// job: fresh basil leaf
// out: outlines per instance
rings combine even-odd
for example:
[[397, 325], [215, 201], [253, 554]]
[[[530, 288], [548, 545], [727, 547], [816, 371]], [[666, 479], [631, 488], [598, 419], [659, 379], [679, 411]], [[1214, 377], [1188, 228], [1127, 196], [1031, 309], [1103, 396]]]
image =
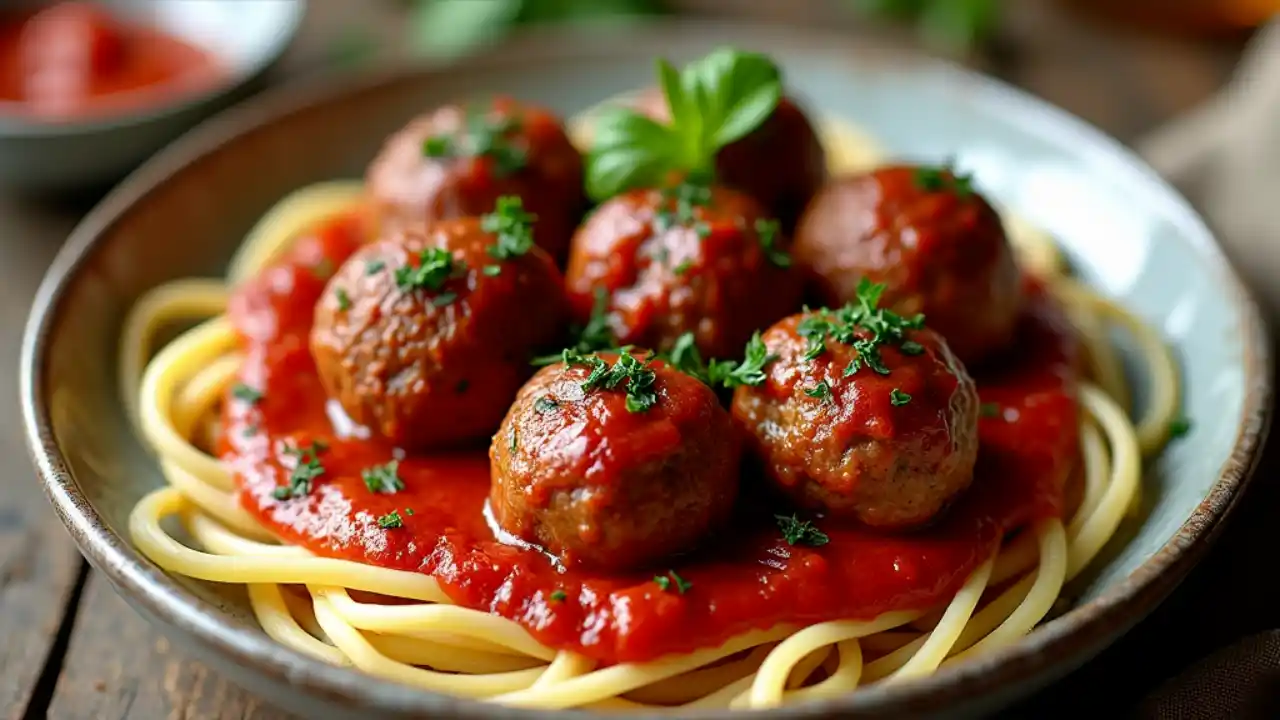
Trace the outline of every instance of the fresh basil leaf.
[[697, 110], [695, 97], [686, 93], [682, 83], [682, 78], [680, 72], [664, 59], [659, 58], [656, 62], [660, 87], [669, 109], [672, 126], [681, 127], [686, 125], [693, 120]]
[[773, 112], [782, 96], [781, 75], [776, 65], [765, 56], [754, 53], [736, 53], [727, 64], [728, 75], [719, 79], [719, 103], [717, 108], [716, 127], [711, 139], [714, 148], [718, 149], [746, 135], [758, 127]]
[[421, 54], [438, 57], [457, 56], [477, 45], [494, 40], [501, 36], [515, 19], [522, 6], [522, 0], [434, 0], [417, 4], [410, 21], [411, 46]]
[[595, 143], [587, 157], [586, 187], [588, 195], [594, 200], [602, 201], [632, 187], [657, 186], [674, 163], [676, 137], [669, 128], [647, 117], [625, 108], [613, 108], [599, 115]]

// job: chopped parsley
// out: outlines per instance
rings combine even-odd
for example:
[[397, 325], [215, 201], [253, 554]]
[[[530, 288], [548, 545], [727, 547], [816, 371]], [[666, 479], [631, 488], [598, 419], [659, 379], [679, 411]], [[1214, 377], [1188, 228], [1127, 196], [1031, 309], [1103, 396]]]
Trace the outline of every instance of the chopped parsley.
[[[439, 290], [445, 282], [465, 269], [465, 264], [455, 260], [450, 252], [442, 248], [430, 247], [421, 250], [417, 255], [418, 263], [416, 267], [410, 264], [395, 268], [395, 281], [398, 288], [406, 292], [418, 290]], [[441, 296], [452, 295], [443, 305], [457, 298], [455, 293], [447, 293]]]
[[256, 437], [260, 432], [260, 427], [256, 424], [250, 424], [245, 426], [242, 432], [242, 437]]
[[305, 448], [289, 447], [284, 448], [284, 454], [295, 456], [297, 460], [288, 479], [288, 485], [275, 488], [272, 495], [276, 500], [304, 497], [310, 494], [314, 480], [324, 474], [325, 469], [318, 459], [318, 455], [328, 449], [324, 441], [315, 441]]
[[821, 380], [818, 384], [811, 388], [805, 389], [804, 392], [807, 396], [819, 399], [824, 403], [833, 404], [834, 400], [830, 386], [825, 380]]
[[1184, 417], [1178, 417], [1169, 423], [1168, 432], [1170, 439], [1175, 439], [1180, 438], [1186, 435], [1191, 431], [1192, 427], [1191, 421]]
[[404, 512], [406, 516], [412, 516], [416, 513], [415, 512], [412, 508], [405, 508]]
[[982, 403], [979, 407], [979, 415], [982, 417], [993, 418], [998, 417], [1001, 413], [1001, 409], [998, 403]]
[[890, 394], [890, 401], [893, 406], [898, 407], [906, 405], [911, 401], [912, 397], [910, 394], [904, 392], [897, 388], [894, 388]]
[[866, 368], [883, 375], [891, 374], [889, 368], [884, 365], [880, 352], [881, 347], [888, 344], [897, 346], [904, 354], [917, 355], [924, 351], [923, 346], [906, 338], [907, 331], [923, 328], [924, 316], [919, 314], [907, 319], [890, 310], [877, 307], [886, 285], [871, 282], [864, 276], [856, 289], [857, 300], [834, 312], [825, 308], [819, 310], [801, 320], [797, 327], [797, 333], [806, 340], [805, 359], [814, 360], [826, 351], [827, 341], [835, 341], [852, 347], [857, 353], [845, 369], [843, 375], [849, 377]]
[[382, 271], [385, 267], [385, 261], [378, 259], [368, 261], [365, 265], [365, 269], [366, 275], [372, 275]]
[[693, 267], [694, 263], [693, 258], [688, 258], [683, 261], [673, 268], [673, 273], [676, 275], [683, 275], [689, 271]]
[[732, 360], [713, 360], [709, 363], [704, 363], [697, 348], [693, 332], [687, 332], [678, 337], [671, 350], [665, 357], [668, 363], [714, 388], [720, 386], [730, 389], [744, 385], [757, 386], [765, 381], [764, 367], [778, 357], [769, 353], [759, 333], [755, 332], [745, 348], [745, 358], [741, 362]]
[[426, 138], [423, 143], [422, 150], [424, 156], [439, 159], [448, 159], [464, 157], [489, 157], [493, 161], [495, 173], [500, 177], [510, 175], [524, 168], [527, 163], [527, 148], [514, 143], [513, 135], [519, 133], [522, 124], [515, 117], [495, 118], [486, 113], [474, 112], [468, 108], [465, 130], [453, 135], [437, 135]]
[[507, 260], [524, 255], [534, 246], [532, 224], [537, 218], [523, 209], [522, 200], [517, 196], [502, 196], [497, 200], [494, 212], [483, 216], [481, 222], [482, 230], [493, 235], [496, 241], [486, 249], [488, 254], [496, 260]]
[[642, 361], [631, 354], [629, 350], [624, 348], [612, 366], [597, 355], [583, 355], [571, 350], [564, 350], [563, 361], [568, 368], [577, 365], [588, 367], [591, 371], [587, 379], [580, 384], [581, 389], [588, 393], [596, 389], [613, 390], [626, 383], [626, 408], [628, 412], [635, 413], [648, 411], [657, 403], [658, 397], [654, 387], [656, 375], [650, 366], [651, 360]]
[[780, 227], [777, 220], [757, 219], [754, 225], [758, 240], [765, 255], [769, 262], [780, 268], [789, 268], [792, 263], [791, 257], [777, 245], [780, 237]]
[[541, 396], [535, 401], [534, 406], [535, 411], [541, 414], [545, 414], [553, 412], [559, 407], [559, 402], [550, 396]]
[[257, 404], [264, 397], [262, 392], [243, 383], [236, 383], [232, 388], [231, 392], [233, 397], [250, 404]]
[[494, 277], [500, 275], [501, 271], [501, 267], [497, 265], [487, 265], [483, 267], [482, 271], [484, 275], [490, 277]]
[[829, 543], [829, 537], [815, 526], [811, 521], [801, 520], [794, 514], [790, 516], [775, 515], [776, 520], [786, 542], [790, 545], [807, 545], [816, 547]]
[[663, 592], [667, 592], [673, 585], [678, 593], [682, 595], [692, 588], [692, 583], [685, 580], [673, 570], [669, 570], [665, 575], [660, 575], [654, 576], [653, 580]]
[[456, 292], [445, 292], [439, 294], [433, 298], [431, 302], [434, 307], [443, 307], [450, 304], [457, 299], [458, 295]]
[[557, 589], [550, 593], [550, 599], [555, 602], [563, 602], [568, 597], [565, 591], [561, 589]]
[[710, 207], [712, 199], [712, 192], [709, 185], [697, 179], [688, 179], [683, 182], [662, 190], [662, 203], [660, 209], [654, 214], [653, 225], [655, 232], [661, 233], [677, 226], [692, 227], [700, 237], [706, 237], [710, 231], [709, 227], [698, 219], [694, 209]]
[[[617, 342], [608, 323], [608, 293], [606, 288], [599, 286], [594, 289], [594, 298], [592, 310], [589, 320], [584, 326], [572, 328], [572, 333], [578, 339], [566, 350], [578, 354], [590, 354], [598, 351], [616, 349]], [[534, 365], [549, 365], [563, 360], [564, 356], [563, 352], [552, 355], [536, 357], [530, 362]]]
[[927, 192], [937, 192], [949, 190], [961, 197], [969, 196], [973, 191], [971, 175], [957, 173], [954, 169], [953, 162], [949, 161], [941, 166], [924, 166], [916, 168], [913, 176], [913, 180], [916, 187]]
[[336, 288], [335, 293], [339, 310], [345, 311], [351, 308], [351, 300], [346, 290], [342, 288]]
[[513, 427], [510, 435], [508, 448], [510, 453], [515, 453], [518, 448], [518, 431]]
[[405, 489], [404, 481], [398, 476], [398, 461], [394, 459], [385, 464], [374, 466], [362, 470], [361, 477], [368, 490], [373, 493], [394, 494]]
[[401, 528], [405, 525], [399, 511], [393, 510], [391, 512], [376, 519], [380, 527], [386, 529], [394, 529]]

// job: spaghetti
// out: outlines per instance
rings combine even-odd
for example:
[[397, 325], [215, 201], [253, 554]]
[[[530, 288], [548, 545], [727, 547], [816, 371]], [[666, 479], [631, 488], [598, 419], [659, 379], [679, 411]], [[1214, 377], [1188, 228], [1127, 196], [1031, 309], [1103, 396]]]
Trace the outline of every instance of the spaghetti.
[[[1066, 275], [1060, 253], [1050, 238], [1009, 215], [1005, 222], [1021, 260], [1067, 310], [1083, 342], [1091, 380], [1080, 387], [1081, 497], [1070, 517], [1042, 519], [1010, 537], [972, 571], [948, 603], [931, 611], [891, 611], [869, 620], [839, 620], [800, 626], [784, 624], [737, 634], [718, 645], [644, 661], [609, 663], [542, 644], [523, 625], [495, 614], [457, 605], [432, 575], [322, 556], [280, 541], [240, 504], [232, 471], [204, 450], [217, 432], [217, 408], [244, 358], [224, 312], [231, 287], [255, 275], [309, 228], [362, 202], [360, 183], [340, 182], [305, 187], [282, 201], [254, 228], [232, 261], [226, 283], [188, 279], [155, 289], [136, 304], [125, 325], [121, 364], [124, 401], [171, 485], [143, 497], [130, 516], [130, 532], [137, 547], [166, 571], [201, 580], [245, 586], [257, 620], [271, 638], [316, 659], [429, 690], [520, 707], [552, 709], [765, 708], [838, 696], [873, 682], [903, 682], [1016, 642], [1050, 614], [1065, 584], [1085, 569], [1115, 532], [1127, 510], [1138, 507], [1143, 458], [1161, 450], [1180, 400], [1172, 357], [1151, 328]], [[1148, 411], [1135, 423], [1123, 410], [1130, 395], [1108, 334], [1117, 325], [1135, 339], [1151, 383]], [[830, 122], [821, 131], [834, 174], [864, 170], [881, 162], [880, 152], [854, 128]], [[152, 340], [163, 326], [192, 319], [202, 321], [148, 358]], [[180, 521], [189, 541], [172, 532], [171, 518]]]

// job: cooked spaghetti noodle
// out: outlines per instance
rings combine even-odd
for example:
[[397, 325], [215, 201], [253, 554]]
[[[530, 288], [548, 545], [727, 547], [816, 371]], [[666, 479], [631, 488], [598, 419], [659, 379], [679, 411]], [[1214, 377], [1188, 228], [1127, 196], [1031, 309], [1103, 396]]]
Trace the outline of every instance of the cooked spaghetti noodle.
[[[249, 235], [232, 262], [227, 282], [184, 280], [154, 290], [136, 304], [125, 326], [121, 364], [125, 402], [171, 485], [142, 498], [130, 516], [130, 532], [139, 549], [166, 571], [205, 581], [243, 585], [263, 630], [277, 641], [314, 658], [428, 690], [529, 708], [763, 708], [838, 696], [873, 682], [901, 682], [1012, 644], [1049, 616], [1065, 584], [1085, 569], [1113, 535], [1127, 510], [1138, 505], [1143, 458], [1160, 450], [1180, 402], [1177, 375], [1170, 355], [1152, 328], [1065, 275], [1061, 256], [1051, 238], [1009, 215], [1005, 222], [1023, 265], [1042, 278], [1073, 319], [1086, 351], [1091, 381], [1080, 386], [1081, 497], [1070, 518], [1042, 520], [1006, 541], [995, 556], [980, 564], [946, 606], [930, 612], [890, 612], [870, 620], [841, 620], [798, 627], [785, 625], [742, 633], [717, 646], [647, 661], [603, 665], [578, 653], [546, 647], [511, 619], [455, 605], [432, 576], [320, 556], [300, 547], [280, 543], [239, 503], [231, 471], [202, 449], [216, 429], [217, 408], [241, 361], [236, 336], [224, 316], [229, 288], [257, 273], [307, 228], [361, 201], [361, 184], [341, 181], [303, 188], [279, 203]], [[1124, 411], [1130, 394], [1108, 334], [1116, 327], [1129, 333], [1140, 350], [1152, 400], [1135, 423]], [[832, 123], [822, 130], [834, 174], [868, 169], [881, 161], [880, 152], [854, 128]], [[174, 321], [204, 321], [148, 358], [156, 331]], [[169, 519], [179, 520], [194, 543], [191, 547], [170, 533]]]

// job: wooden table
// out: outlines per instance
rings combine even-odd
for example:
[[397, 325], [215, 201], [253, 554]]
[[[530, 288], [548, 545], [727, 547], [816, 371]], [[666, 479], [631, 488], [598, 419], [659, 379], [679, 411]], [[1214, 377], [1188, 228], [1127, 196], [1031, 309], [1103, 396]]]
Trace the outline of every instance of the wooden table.
[[[9, 718], [271, 718], [287, 717], [185, 657], [118, 599], [102, 577], [89, 570], [43, 498], [27, 462], [14, 387], [20, 333], [35, 287], [58, 246], [95, 198], [43, 201], [0, 195], [0, 325], [7, 341], [0, 350], [0, 374], [11, 380], [0, 384], [0, 454], [7, 468], [0, 497], [0, 706]], [[986, 64], [987, 69], [1086, 118], [1124, 140], [1130, 140], [1209, 95], [1224, 82], [1240, 52], [1240, 42], [1219, 44], [1136, 36], [1069, 17], [1047, 0], [1018, 0], [1010, 12], [1001, 52]], [[1197, 655], [1247, 629], [1265, 627], [1280, 615], [1265, 612], [1269, 601], [1232, 567], [1232, 546], [1247, 546], [1256, 532], [1247, 507], [1225, 544], [1160, 612], [1102, 658], [1023, 709], [1047, 715], [1109, 696], [1132, 699]], [[397, 6], [325, 0], [314, 2], [303, 35], [282, 68], [282, 75], [314, 66], [339, 29], [353, 20], [380, 30], [396, 26]], [[1200, 623], [1197, 618], [1214, 616], [1213, 590], [1225, 585], [1246, 601], [1227, 622]], [[739, 3], [753, 14], [768, 14], [781, 4]]]

